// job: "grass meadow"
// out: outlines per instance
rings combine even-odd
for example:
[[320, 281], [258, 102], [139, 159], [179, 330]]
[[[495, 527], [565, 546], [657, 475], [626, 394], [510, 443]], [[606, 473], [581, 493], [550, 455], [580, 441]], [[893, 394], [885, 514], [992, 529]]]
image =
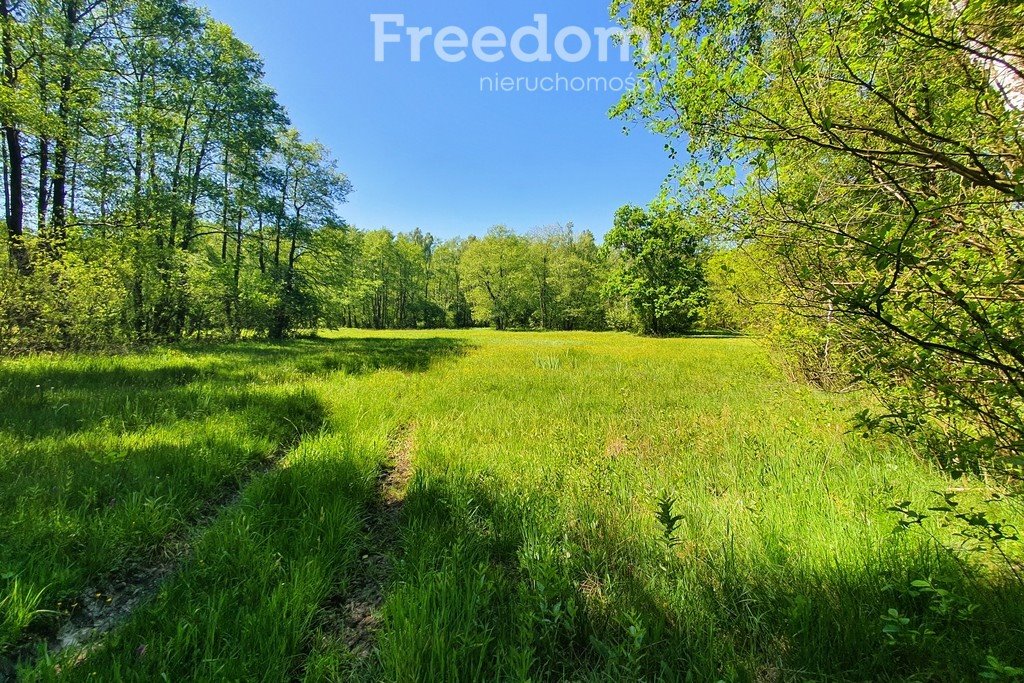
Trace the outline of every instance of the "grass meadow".
[[[782, 378], [755, 342], [744, 339], [643, 339], [625, 335], [473, 332], [343, 333], [281, 343], [191, 346], [120, 356], [38, 356], [0, 363], [0, 676], [22, 680], [705, 681], [871, 680], [878, 681], [1022, 680], [1024, 663], [1024, 590], [1018, 577], [1023, 556], [1011, 530], [1024, 518], [1019, 501], [982, 479], [951, 480], [898, 442], [852, 434], [849, 421], [868, 399], [824, 394]], [[1005, 523], [999, 547], [928, 509], [944, 499], [935, 493], [955, 493], [962, 508]], [[406, 472], [397, 490], [382, 498], [382, 482], [397, 470]], [[928, 517], [913, 522], [889, 509], [904, 503]], [[357, 619], [361, 600], [372, 607], [373, 617]]]

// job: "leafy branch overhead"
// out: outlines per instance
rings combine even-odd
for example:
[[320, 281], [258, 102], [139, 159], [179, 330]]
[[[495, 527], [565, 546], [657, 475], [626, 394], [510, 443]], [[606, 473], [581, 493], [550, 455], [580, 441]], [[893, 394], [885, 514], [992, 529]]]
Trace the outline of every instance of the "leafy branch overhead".
[[730, 267], [717, 280], [757, 312], [746, 328], [769, 336], [793, 373], [832, 387], [857, 383], [874, 388], [886, 407], [861, 423], [915, 436], [941, 463], [957, 474], [991, 468], [1012, 475], [1024, 443], [1024, 262], [1024, 225], [1020, 209], [1024, 186], [1024, 7], [1004, 0], [935, 3], [928, 0], [780, 1], [618, 1], [613, 7], [629, 27], [646, 29], [655, 38], [653, 50], [636, 52], [642, 79], [615, 109], [688, 148], [701, 172], [687, 177], [713, 177], [719, 168], [735, 169], [737, 183], [681, 187], [685, 193], [729, 196], [733, 250], [721, 259]]

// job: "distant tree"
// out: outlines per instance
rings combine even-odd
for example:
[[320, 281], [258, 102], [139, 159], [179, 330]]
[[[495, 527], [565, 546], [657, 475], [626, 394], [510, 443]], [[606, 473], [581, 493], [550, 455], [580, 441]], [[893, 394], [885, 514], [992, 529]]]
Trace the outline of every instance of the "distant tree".
[[489, 231], [485, 237], [468, 241], [463, 252], [459, 269], [475, 319], [482, 321], [488, 321], [500, 331], [511, 327], [528, 325], [533, 306], [537, 300], [537, 287], [531, 267], [530, 248], [528, 240], [515, 234], [505, 226], [496, 226]]
[[438, 245], [433, 249], [431, 268], [431, 299], [444, 314], [444, 327], [467, 328], [473, 325], [472, 311], [466, 295], [459, 267], [466, 243], [461, 240], [449, 240]]
[[603, 288], [607, 279], [606, 262], [592, 234], [586, 231], [576, 235], [573, 222], [563, 225], [553, 225], [536, 230], [529, 236], [531, 267], [536, 281], [537, 309], [534, 315], [537, 326], [543, 329], [571, 330], [578, 329], [601, 329], [605, 328]]
[[605, 238], [605, 248], [615, 252], [618, 261], [609, 281], [609, 292], [625, 298], [636, 315], [641, 331], [648, 334], [666, 334], [690, 331], [707, 301], [706, 264], [711, 252], [707, 234], [679, 208], [660, 201], [647, 209], [634, 206], [623, 207], [617, 212], [613, 228]]
[[30, 49], [25, 38], [25, 19], [19, 7], [20, 3], [13, 0], [0, 0], [0, 55], [2, 59], [2, 82], [4, 97], [0, 118], [4, 132], [4, 181], [8, 254], [11, 261], [22, 276], [30, 272], [30, 260], [25, 241], [24, 219], [25, 203], [25, 155], [23, 147], [23, 131], [32, 109], [22, 72], [27, 61], [26, 54]]
[[401, 328], [414, 328], [422, 325], [436, 327], [439, 323], [435, 305], [428, 301], [429, 272], [433, 246], [433, 237], [416, 230], [412, 233], [397, 235], [394, 246], [396, 270], [394, 286], [395, 292], [394, 326]]
[[291, 172], [285, 175], [291, 179], [282, 186], [282, 219], [275, 258], [274, 278], [278, 289], [277, 302], [271, 323], [270, 334], [271, 338], [281, 338], [292, 329], [297, 313], [305, 307], [311, 291], [307, 287], [298, 262], [306, 253], [316, 231], [325, 226], [339, 223], [336, 214], [337, 204], [345, 199], [350, 189], [349, 180], [338, 171], [327, 150], [319, 143], [302, 143], [296, 131], [288, 131], [279, 141], [283, 163]]
[[601, 330], [607, 327], [605, 316], [606, 303], [603, 290], [609, 277], [607, 263], [592, 233], [587, 230], [575, 235], [571, 222], [566, 228], [553, 269], [551, 283], [558, 314], [558, 328], [565, 330]]

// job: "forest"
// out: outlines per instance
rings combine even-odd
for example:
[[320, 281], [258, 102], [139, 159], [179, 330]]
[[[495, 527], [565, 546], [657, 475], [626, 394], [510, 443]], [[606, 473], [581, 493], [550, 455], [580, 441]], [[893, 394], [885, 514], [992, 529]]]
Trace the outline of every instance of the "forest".
[[[505, 328], [686, 331], [700, 308], [703, 264], [712, 236], [695, 234], [680, 211], [664, 210], [658, 226], [663, 244], [638, 244], [628, 233], [645, 229], [643, 213], [621, 216], [622, 245], [599, 246], [591, 232], [574, 233], [572, 225], [544, 227], [522, 237], [501, 226], [478, 229], [481, 237], [439, 242], [428, 234], [360, 230], [345, 223], [338, 211], [352, 187], [326, 148], [293, 129], [273, 90], [263, 82], [263, 65], [258, 55], [222, 24], [185, 2], [99, 2], [57, 3], [11, 2], [3, 7], [5, 250], [9, 257], [0, 276], [0, 348], [7, 351], [111, 348], [210, 336], [235, 339], [249, 332], [280, 339], [301, 329], [345, 326], [379, 329], [464, 328], [482, 324]], [[638, 248], [664, 265], [640, 264]], [[618, 247], [636, 252], [621, 260]]]
[[294, 127], [255, 50], [190, 0], [0, 0], [0, 116], [5, 215], [0, 249], [0, 680], [210, 680], [1024, 680], [1024, 108], [1024, 5], [1014, 0], [613, 0], [609, 11], [633, 49], [634, 85], [607, 115], [660, 137], [675, 168], [647, 205], [623, 204], [604, 234], [566, 222], [521, 229], [469, 224], [460, 238], [350, 224], [345, 202], [358, 187], [326, 146]]

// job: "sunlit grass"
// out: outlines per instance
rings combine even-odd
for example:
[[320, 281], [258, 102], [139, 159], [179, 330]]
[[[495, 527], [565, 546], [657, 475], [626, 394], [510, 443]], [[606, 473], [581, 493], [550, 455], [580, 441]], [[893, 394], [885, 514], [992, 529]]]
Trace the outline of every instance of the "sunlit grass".
[[[852, 434], [848, 422], [865, 397], [833, 397], [791, 383], [775, 372], [754, 342], [740, 339], [645, 340], [618, 334], [473, 333], [341, 333], [290, 344], [198, 348], [113, 359], [25, 360], [2, 368], [0, 386], [17, 419], [5, 415], [0, 441], [11, 455], [0, 466], [0, 508], [18, 512], [3, 524], [4, 612], [0, 635], [13, 644], [53, 618], [34, 614], [124, 564], [151, 562], [175, 538], [189, 538], [190, 549], [158, 595], [84, 659], [73, 651], [35, 665], [31, 678], [102, 676], [140, 679], [593, 680], [961, 680], [991, 673], [989, 654], [1006, 664], [1024, 665], [1024, 594], [1000, 564], [980, 557], [958, 560], [933, 542], [957, 540], [933, 518], [907, 533], [897, 533], [891, 506], [907, 499], [922, 511], [935, 501], [933, 491], [956, 487], [965, 500], [981, 505], [990, 489], [982, 481], [952, 481], [898, 443]], [[364, 523], [391, 432], [411, 429], [416, 472], [403, 508], [376, 653], [364, 660], [349, 652], [335, 613], [360, 570], [360, 555], [375, 543]], [[253, 477], [242, 497], [189, 537], [211, 501]], [[38, 377], [66, 379], [62, 397], [32, 393]], [[679, 523], [669, 539], [657, 517], [659, 503], [670, 502]], [[951, 595], [941, 606], [912, 586], [927, 579]], [[896, 636], [886, 632], [890, 608], [909, 621]], [[257, 465], [284, 447], [287, 457], [264, 473]], [[1020, 520], [1011, 503], [990, 506], [994, 514]], [[39, 409], [66, 404], [70, 407], [45, 418]]]
[[[326, 425], [329, 389], [315, 384], [328, 376], [346, 377], [385, 367], [414, 368], [432, 358], [432, 348], [411, 346], [408, 350], [375, 343], [370, 349], [356, 339], [339, 343], [300, 341], [283, 344], [250, 343], [227, 347], [198, 347], [118, 357], [36, 357], [0, 364], [0, 446], [0, 598], [4, 607], [0, 654], [11, 651], [24, 637], [49, 637], [83, 590], [97, 590], [109, 579], [130, 576], [136, 568], [176, 559], [188, 544], [192, 526], [229, 500], [253, 474]], [[440, 342], [439, 352], [451, 352], [447, 342]]]

